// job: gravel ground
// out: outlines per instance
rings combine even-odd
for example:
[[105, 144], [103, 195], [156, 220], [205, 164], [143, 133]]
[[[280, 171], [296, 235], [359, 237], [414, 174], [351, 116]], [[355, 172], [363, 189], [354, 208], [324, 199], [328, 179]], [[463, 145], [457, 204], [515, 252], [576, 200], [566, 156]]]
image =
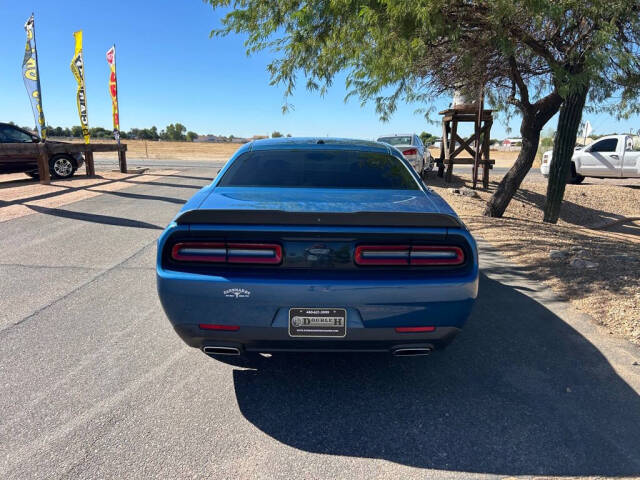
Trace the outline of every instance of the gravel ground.
[[640, 180], [610, 180], [588, 179], [581, 185], [568, 185], [558, 225], [542, 223], [542, 211], [546, 190], [546, 180], [527, 177], [502, 219], [487, 218], [481, 215], [486, 202], [496, 188], [501, 176], [494, 177], [488, 191], [478, 190], [478, 197], [473, 198], [452, 193], [449, 189], [470, 186], [471, 175], [461, 173], [448, 185], [435, 176], [425, 182], [444, 197], [458, 213], [474, 234], [486, 240], [509, 258], [526, 268], [533, 277], [544, 282], [564, 298], [568, 299], [580, 310], [592, 316], [608, 333], [622, 336], [640, 345], [640, 222], [623, 223], [607, 228], [597, 228], [623, 218], [640, 216]]

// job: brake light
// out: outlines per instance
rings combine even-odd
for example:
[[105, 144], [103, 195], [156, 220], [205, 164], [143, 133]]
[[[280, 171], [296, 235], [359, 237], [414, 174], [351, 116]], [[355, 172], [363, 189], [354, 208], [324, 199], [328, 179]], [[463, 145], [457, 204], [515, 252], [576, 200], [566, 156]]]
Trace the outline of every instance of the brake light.
[[435, 331], [436, 327], [434, 326], [421, 326], [419, 327], [396, 327], [395, 330], [398, 333], [409, 333], [430, 332]]
[[282, 260], [282, 247], [277, 244], [251, 243], [199, 242], [180, 242], [173, 245], [171, 252], [171, 258], [176, 261], [189, 262], [214, 263], [259, 264], [280, 264]]
[[432, 246], [416, 245], [412, 246], [404, 245], [361, 245], [356, 247], [354, 260], [357, 265], [377, 265], [382, 266], [386, 265], [427, 266], [437, 265], [448, 266], [461, 265], [464, 261], [464, 252], [460, 247], [454, 246]]
[[418, 149], [413, 148], [409, 149], [402, 151], [403, 155], [417, 155], [418, 151], [416, 150]]

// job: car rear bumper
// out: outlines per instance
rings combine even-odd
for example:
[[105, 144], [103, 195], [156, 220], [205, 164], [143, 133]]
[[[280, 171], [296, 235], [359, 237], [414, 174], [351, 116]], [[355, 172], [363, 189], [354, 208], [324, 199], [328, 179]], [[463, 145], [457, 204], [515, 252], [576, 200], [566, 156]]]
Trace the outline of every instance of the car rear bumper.
[[438, 327], [433, 332], [410, 333], [398, 333], [392, 328], [373, 328], [347, 329], [347, 335], [343, 338], [334, 339], [328, 338], [290, 338], [287, 328], [243, 327], [234, 332], [217, 332], [213, 334], [194, 325], [180, 324], [174, 326], [175, 331], [189, 346], [203, 350], [207, 347], [223, 347], [237, 350], [240, 354], [247, 352], [381, 352], [392, 353], [400, 349], [415, 347], [419, 346], [423, 348], [432, 350], [443, 348], [451, 342], [461, 330], [455, 327]]
[[[425, 343], [436, 349], [449, 343], [462, 327], [470, 315], [478, 288], [478, 273], [475, 267], [463, 277], [431, 278], [409, 281], [298, 280], [294, 281], [286, 278], [244, 279], [196, 275], [159, 269], [157, 278], [159, 296], [164, 309], [175, 330], [188, 345], [201, 349], [208, 345], [225, 345], [248, 351], [390, 351], [399, 345]], [[346, 322], [347, 332], [345, 337], [307, 338], [289, 336], [289, 308], [342, 308], [346, 310]], [[414, 333], [397, 333], [394, 327], [413, 327], [418, 326], [436, 327], [433, 331]], [[237, 327], [237, 331], [209, 330], [200, 328], [199, 324], [211, 324]], [[232, 292], [240, 292], [237, 298]]]

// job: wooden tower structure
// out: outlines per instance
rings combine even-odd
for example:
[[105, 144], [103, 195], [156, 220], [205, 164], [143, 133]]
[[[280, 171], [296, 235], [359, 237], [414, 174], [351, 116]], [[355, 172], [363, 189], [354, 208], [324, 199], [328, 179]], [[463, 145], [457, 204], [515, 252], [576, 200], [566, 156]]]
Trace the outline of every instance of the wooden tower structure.
[[[489, 158], [489, 151], [490, 133], [493, 120], [492, 110], [485, 110], [483, 100], [476, 105], [455, 105], [449, 109], [439, 112], [443, 116], [442, 141], [438, 163], [438, 177], [445, 175], [445, 182], [451, 182], [454, 164], [473, 165], [473, 188], [475, 189], [477, 185], [479, 169], [482, 168], [482, 180], [483, 188], [487, 189], [489, 185], [489, 172], [495, 162]], [[474, 122], [474, 132], [472, 136], [465, 140], [458, 133], [458, 125], [462, 122]], [[465, 157], [462, 153], [468, 153], [470, 157]]]

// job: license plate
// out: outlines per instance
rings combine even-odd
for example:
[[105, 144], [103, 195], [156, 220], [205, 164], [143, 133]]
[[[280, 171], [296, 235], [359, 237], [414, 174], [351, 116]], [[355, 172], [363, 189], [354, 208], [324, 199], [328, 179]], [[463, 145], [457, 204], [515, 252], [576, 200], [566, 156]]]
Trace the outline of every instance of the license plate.
[[291, 308], [289, 311], [289, 335], [293, 337], [346, 337], [346, 310], [333, 308]]

